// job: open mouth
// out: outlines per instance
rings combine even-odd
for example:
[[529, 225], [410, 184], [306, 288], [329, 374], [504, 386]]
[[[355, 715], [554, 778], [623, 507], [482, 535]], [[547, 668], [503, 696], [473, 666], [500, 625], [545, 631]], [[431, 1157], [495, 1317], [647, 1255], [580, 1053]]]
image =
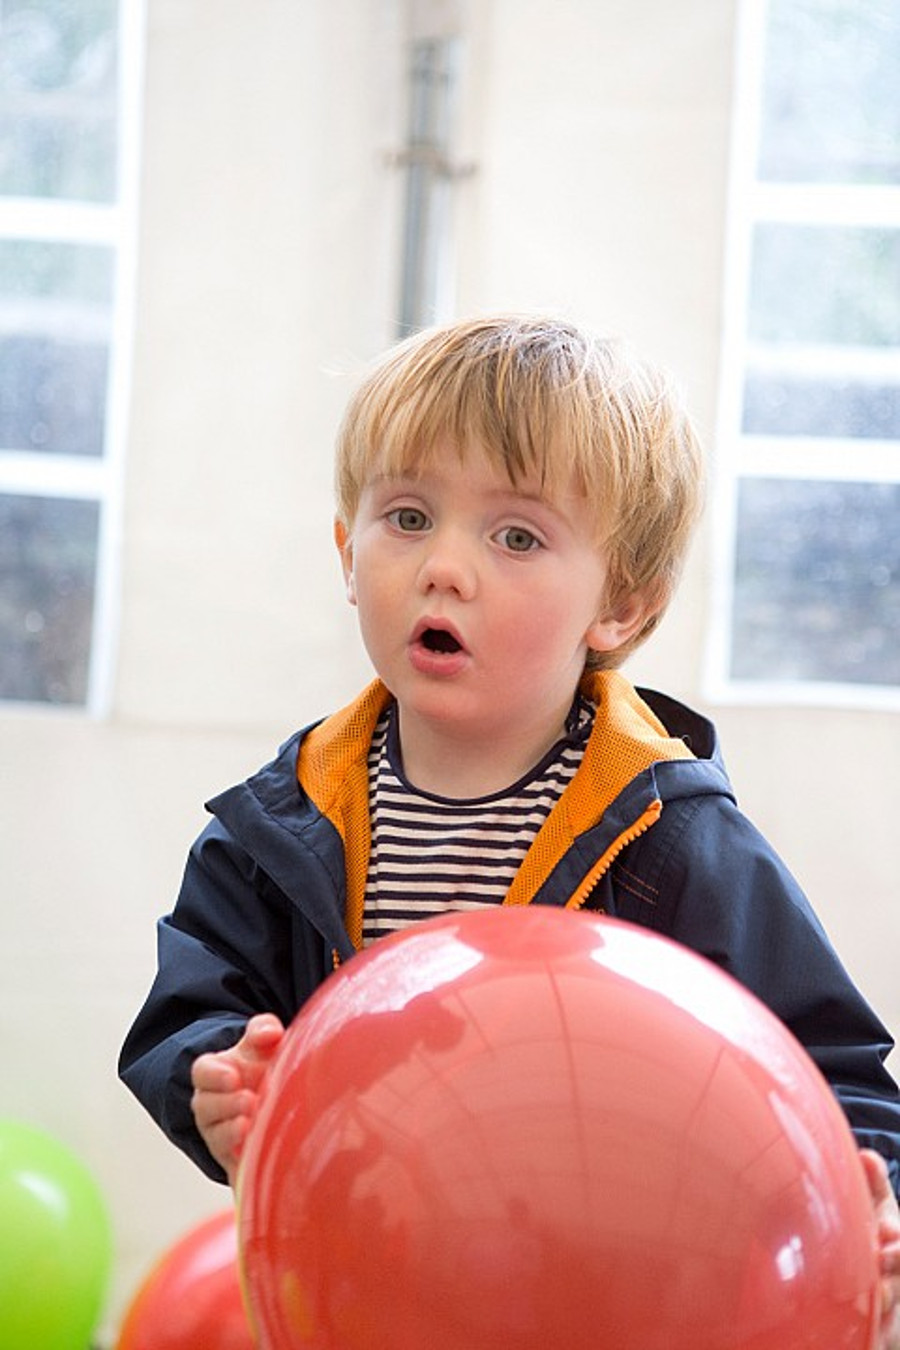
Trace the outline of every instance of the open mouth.
[[448, 631], [441, 629], [428, 627], [424, 630], [420, 638], [421, 644], [428, 650], [436, 653], [451, 654], [462, 650], [461, 643]]

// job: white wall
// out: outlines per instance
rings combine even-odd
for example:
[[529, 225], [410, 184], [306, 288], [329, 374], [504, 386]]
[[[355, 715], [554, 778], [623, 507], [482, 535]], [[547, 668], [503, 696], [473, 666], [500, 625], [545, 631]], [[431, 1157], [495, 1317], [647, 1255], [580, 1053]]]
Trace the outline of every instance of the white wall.
[[[398, 248], [399, 177], [382, 159], [403, 134], [402, 39], [408, 15], [398, 0], [149, 0], [139, 308], [128, 468], [120, 649], [115, 705], [104, 722], [38, 712], [0, 711], [3, 915], [0, 919], [2, 1110], [52, 1130], [87, 1160], [111, 1202], [118, 1256], [107, 1325], [110, 1336], [139, 1276], [172, 1239], [227, 1199], [174, 1151], [114, 1078], [117, 1048], [153, 974], [153, 920], [172, 903], [187, 846], [203, 823], [202, 800], [255, 767], [293, 727], [338, 705], [368, 676], [330, 546], [330, 444], [352, 372], [391, 338]], [[458, 153], [479, 167], [457, 190], [459, 310], [552, 307], [629, 336], [680, 374], [708, 437], [714, 424], [733, 13], [732, 0], [469, 0], [464, 125]], [[740, 799], [804, 880], [857, 978], [888, 1019], [900, 1026], [891, 956], [896, 944], [900, 834], [888, 819], [898, 787], [898, 721], [881, 712], [716, 709]], [[659, 635], [631, 664], [634, 677], [699, 703], [708, 555], [700, 537], [680, 596]]]

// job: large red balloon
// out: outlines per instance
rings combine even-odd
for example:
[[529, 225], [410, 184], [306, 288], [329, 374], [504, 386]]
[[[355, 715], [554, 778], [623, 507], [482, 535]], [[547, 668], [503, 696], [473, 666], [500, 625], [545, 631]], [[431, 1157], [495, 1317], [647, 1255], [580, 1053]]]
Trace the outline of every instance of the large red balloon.
[[716, 967], [675, 944], [614, 920], [535, 906], [430, 920], [380, 942], [344, 966], [311, 1000], [288, 1031], [246, 1151], [239, 1184], [239, 1241], [247, 1296], [262, 1350], [867, 1350], [876, 1335], [878, 1286], [871, 1206], [856, 1147], [841, 1111], [812, 1061], [768, 1010]]
[[236, 1222], [233, 1208], [198, 1223], [165, 1252], [145, 1279], [128, 1309], [116, 1345], [116, 1350], [257, 1350], [243, 1303], [238, 1263]]

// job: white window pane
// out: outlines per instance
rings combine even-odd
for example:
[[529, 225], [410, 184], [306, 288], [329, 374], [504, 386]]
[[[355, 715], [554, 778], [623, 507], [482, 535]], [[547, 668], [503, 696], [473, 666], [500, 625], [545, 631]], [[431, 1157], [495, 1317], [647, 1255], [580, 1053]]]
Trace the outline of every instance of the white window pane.
[[763, 681], [818, 681], [900, 686], [900, 484], [758, 479], [745, 479], [740, 484], [731, 666], [732, 679]]
[[70, 343], [39, 338], [0, 338], [0, 449], [78, 455], [100, 456], [103, 452], [104, 425], [108, 356], [106, 346]]
[[0, 699], [80, 704], [86, 701], [100, 507], [96, 502], [8, 495], [0, 497]]
[[848, 228], [762, 223], [754, 230], [749, 323], [750, 337], [761, 342], [826, 343], [867, 346], [900, 345], [900, 229]]
[[768, 181], [815, 181], [892, 184], [900, 182], [900, 7], [895, 0], [770, 0], [759, 175]]
[[103, 454], [114, 263], [113, 250], [105, 247], [23, 240], [0, 240], [0, 450], [99, 456]]
[[113, 201], [116, 193], [116, 0], [5, 0], [0, 11], [0, 194], [27, 197], [60, 197], [92, 201]]
[[[746, 434], [784, 437], [807, 436], [840, 439], [858, 439], [900, 440], [900, 377], [896, 383], [840, 381], [749, 373], [745, 379], [742, 429]], [[900, 445], [898, 445], [898, 474], [900, 474]]]
[[40, 300], [49, 298], [80, 307], [85, 316], [98, 312], [105, 315], [112, 303], [114, 254], [111, 248], [104, 246], [21, 239], [0, 239], [0, 293], [6, 314], [15, 311], [23, 312], [25, 306], [35, 307]]

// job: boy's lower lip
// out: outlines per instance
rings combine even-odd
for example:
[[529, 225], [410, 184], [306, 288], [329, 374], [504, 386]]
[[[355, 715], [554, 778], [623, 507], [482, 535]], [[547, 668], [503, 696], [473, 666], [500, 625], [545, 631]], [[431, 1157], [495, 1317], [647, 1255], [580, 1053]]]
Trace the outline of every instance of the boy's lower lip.
[[409, 659], [412, 666], [418, 673], [435, 676], [449, 677], [458, 674], [467, 664], [469, 660], [468, 653], [462, 648], [451, 652], [433, 651], [420, 642], [413, 642], [409, 648]]

